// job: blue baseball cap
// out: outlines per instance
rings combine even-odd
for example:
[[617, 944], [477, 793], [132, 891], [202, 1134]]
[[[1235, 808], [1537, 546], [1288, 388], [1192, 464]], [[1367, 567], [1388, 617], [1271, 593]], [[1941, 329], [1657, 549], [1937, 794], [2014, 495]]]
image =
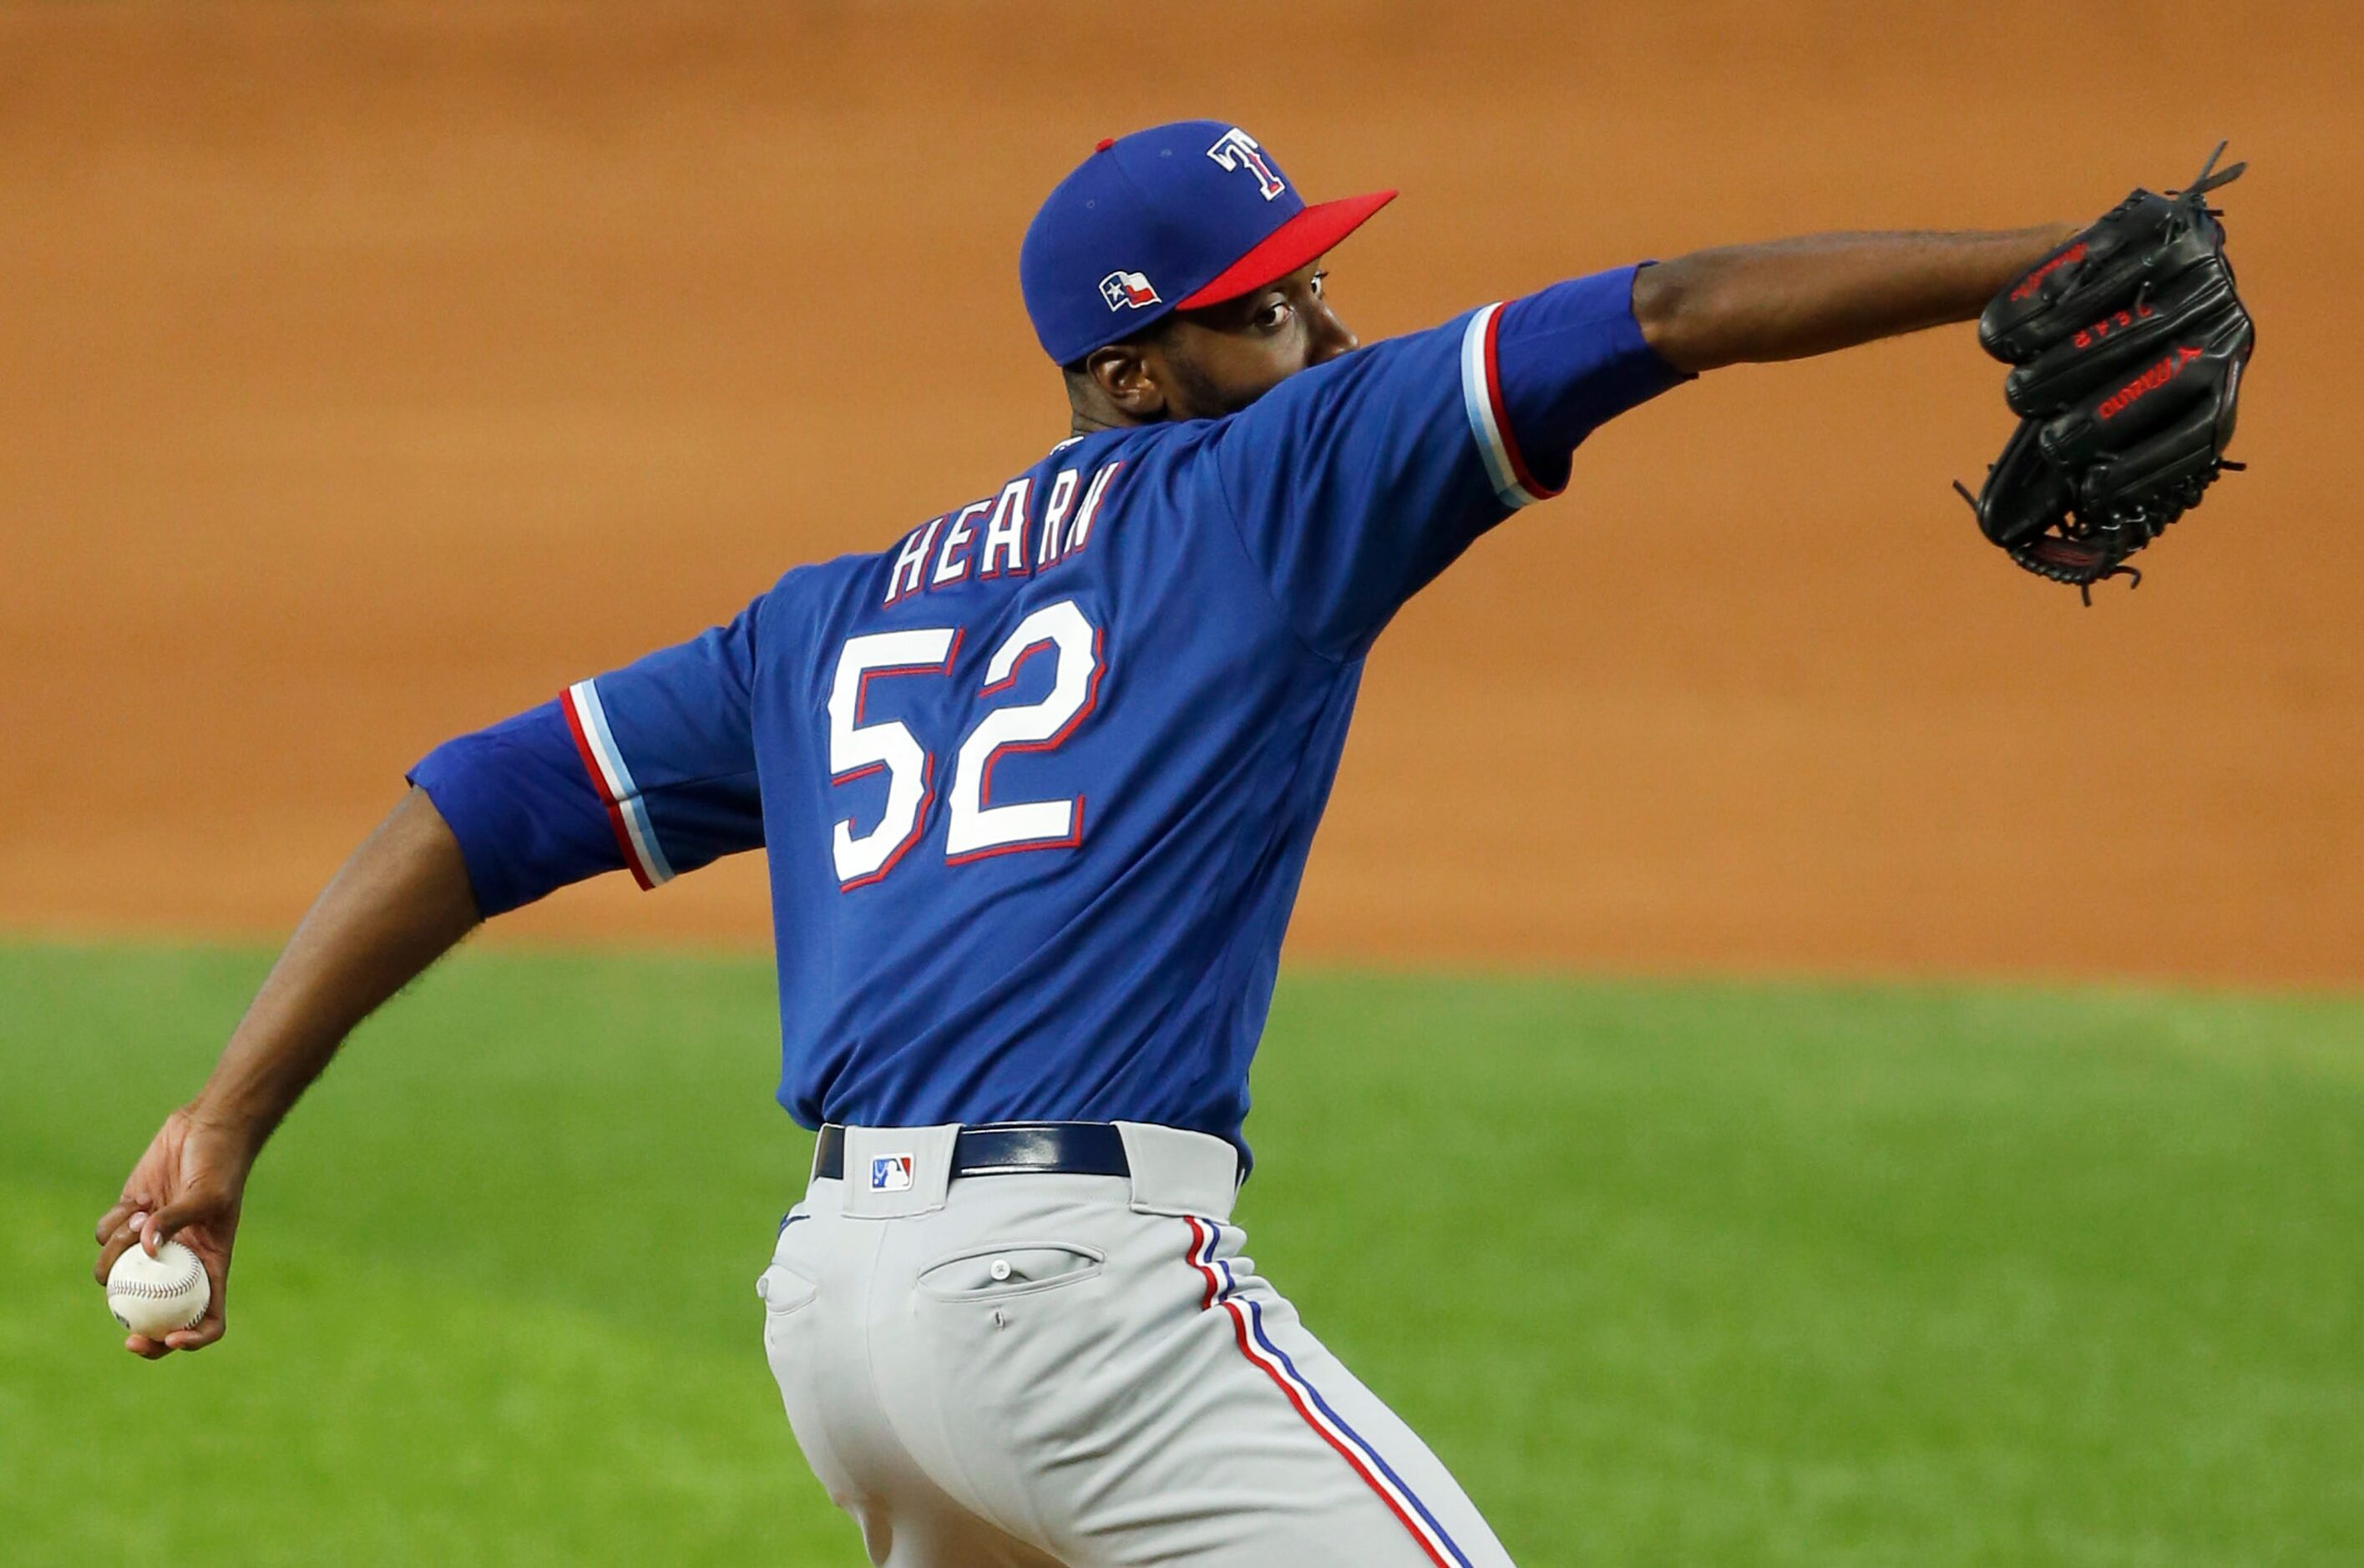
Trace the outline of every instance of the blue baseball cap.
[[1259, 143], [1241, 128], [1219, 120], [1192, 120], [1163, 125], [1098, 143], [1095, 152], [1056, 186], [1031, 221], [1021, 247], [1020, 284], [1042, 347], [1056, 363], [1068, 364], [1176, 311], [1217, 305], [1264, 286], [1320, 257], [1398, 195], [1394, 189], [1309, 206]]

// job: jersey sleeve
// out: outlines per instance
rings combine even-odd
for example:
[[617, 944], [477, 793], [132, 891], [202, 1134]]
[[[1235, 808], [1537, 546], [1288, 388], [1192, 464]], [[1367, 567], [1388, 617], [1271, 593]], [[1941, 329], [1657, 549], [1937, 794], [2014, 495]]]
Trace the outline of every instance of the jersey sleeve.
[[731, 623], [566, 689], [557, 700], [439, 747], [411, 771], [410, 781], [427, 791], [460, 842], [481, 912], [488, 917], [605, 871], [628, 868], [644, 889], [764, 841], [751, 719], [757, 603]]
[[488, 918], [534, 901], [561, 886], [622, 867], [625, 863], [598, 796], [584, 769], [558, 702], [552, 701], [440, 745], [409, 770], [408, 782], [425, 791], [457, 839], [480, 914]]
[[1309, 645], [1330, 657], [1358, 657], [1403, 603], [1511, 511], [1556, 495], [1567, 484], [1573, 450], [1599, 425], [1685, 380], [1645, 343], [1632, 308], [1633, 266], [1558, 284], [1535, 295], [1476, 310], [1436, 328], [1377, 344], [1292, 377], [1226, 422], [1212, 442], [1216, 478], [1249, 554], [1265, 573], [1277, 605]]

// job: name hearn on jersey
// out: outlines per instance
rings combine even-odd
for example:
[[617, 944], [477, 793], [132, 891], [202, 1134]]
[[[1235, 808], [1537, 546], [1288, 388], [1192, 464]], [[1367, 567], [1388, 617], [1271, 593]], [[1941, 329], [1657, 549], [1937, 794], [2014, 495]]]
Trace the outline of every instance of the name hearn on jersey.
[[883, 603], [891, 606], [909, 595], [967, 581], [973, 572], [981, 580], [1043, 571], [1085, 549], [1123, 460], [1102, 462], [1085, 478], [1081, 468], [1062, 468], [1051, 482], [1041, 510], [1039, 529], [1031, 527], [1034, 477], [1030, 473], [1010, 481], [995, 497], [977, 501], [932, 519], [911, 531], [898, 549]]

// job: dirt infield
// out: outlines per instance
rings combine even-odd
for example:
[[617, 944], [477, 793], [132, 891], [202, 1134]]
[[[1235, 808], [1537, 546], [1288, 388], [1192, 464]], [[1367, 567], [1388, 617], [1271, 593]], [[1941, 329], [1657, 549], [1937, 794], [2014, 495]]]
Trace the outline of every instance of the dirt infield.
[[[1500, 531], [1409, 610], [1381, 646], [1295, 929], [1300, 953], [1619, 966], [2112, 973], [2355, 984], [2364, 949], [2364, 533], [2356, 527], [2356, 325], [2316, 314], [2364, 267], [2364, 63], [2338, 5], [2260, 7], [2221, 60], [2197, 4], [1895, 7], [1821, 0], [1786, 6], [1200, 6], [1182, 39], [1143, 13], [944, 4], [572, 7], [472, 5], [0, 8], [0, 923], [21, 929], [262, 930], [284, 926], [429, 744], [728, 614], [797, 559], [878, 545], [1019, 466], [1063, 431], [1058, 390], [1022, 319], [1013, 259], [1031, 204], [1098, 135], [1186, 113], [1241, 119], [1317, 195], [1393, 183], [1406, 197], [1335, 258], [1335, 295], [1367, 338], [1633, 256], [1815, 228], [2002, 226], [2098, 211], [2135, 182], [2176, 183], [2223, 133], [2254, 169], [2225, 198], [2262, 340], [2236, 454], [2254, 465], [2089, 612], [1986, 551], [1946, 482], [1974, 475], [2004, 433], [1996, 372], [1957, 330], [1818, 364], [1719, 373], [1601, 433], [1566, 496]], [[574, 890], [512, 922], [539, 936], [763, 940], [760, 868], [737, 864], [644, 898], [621, 884]], [[1987, 43], [2042, 32], [2144, 88], [1992, 82]]]

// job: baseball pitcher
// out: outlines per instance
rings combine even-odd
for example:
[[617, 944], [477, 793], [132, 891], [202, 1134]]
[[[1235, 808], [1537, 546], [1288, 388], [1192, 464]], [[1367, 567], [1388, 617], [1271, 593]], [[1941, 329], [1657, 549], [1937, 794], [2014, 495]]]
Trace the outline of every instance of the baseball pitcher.
[[[127, 1347], [151, 1359], [219, 1340], [242, 1190], [265, 1140], [357, 1022], [486, 917], [617, 869], [651, 888], [733, 852], [768, 853], [783, 1042], [779, 1103], [819, 1138], [808, 1180], [758, 1279], [764, 1347], [798, 1446], [878, 1563], [902, 1568], [1065, 1564], [1500, 1565], [1509, 1558], [1454, 1476], [1315, 1337], [1248, 1256], [1232, 1205], [1248, 1168], [1248, 1081], [1292, 904], [1344, 745], [1367, 652], [1401, 605], [1491, 528], [1567, 484], [1575, 449], [1600, 425], [1715, 366], [1813, 355], [2009, 307], [1989, 345], [2016, 364], [2043, 364], [1988, 532], [2046, 573], [2090, 584], [2153, 536], [2163, 485], [2187, 506], [2219, 462], [2249, 335], [2202, 188], [2120, 208], [2094, 229], [1832, 235], [1725, 249], [1591, 273], [1365, 348], [1333, 307], [1321, 260], [1395, 193], [1308, 205], [1269, 148], [1228, 122], [1193, 120], [1104, 141], [1050, 193], [1023, 239], [1019, 282], [1043, 349], [1065, 379], [1068, 433], [999, 484], [914, 524], [877, 552], [796, 567], [723, 624], [431, 751], [409, 774], [412, 789], [320, 895], [196, 1098], [170, 1116], [98, 1227], [100, 1277], [122, 1249], [177, 1235], [205, 1258], [215, 1293], [199, 1326]], [[2074, 339], [2123, 308], [2140, 357], [2118, 370]]]

